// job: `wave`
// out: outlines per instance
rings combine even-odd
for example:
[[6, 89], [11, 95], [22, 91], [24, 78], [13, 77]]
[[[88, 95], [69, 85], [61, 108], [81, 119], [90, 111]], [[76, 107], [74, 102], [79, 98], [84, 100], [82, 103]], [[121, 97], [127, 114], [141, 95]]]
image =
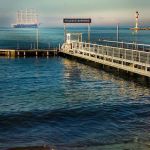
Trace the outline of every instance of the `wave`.
[[131, 121], [138, 118], [139, 121], [141, 117], [143, 121], [145, 119], [149, 119], [150, 121], [150, 104], [100, 104], [102, 105], [94, 106], [81, 107], [73, 108], [62, 108], [51, 110], [34, 110], [25, 112], [21, 112], [11, 113], [12, 112], [0, 114], [0, 130], [5, 128], [9, 128], [18, 126], [22, 126], [27, 125], [32, 126], [36, 124], [45, 123], [59, 123], [65, 121], [65, 120], [72, 121], [74, 120], [79, 121], [93, 120], [97, 121], [102, 122], [106, 120], [115, 121], [119, 122], [120, 121]]

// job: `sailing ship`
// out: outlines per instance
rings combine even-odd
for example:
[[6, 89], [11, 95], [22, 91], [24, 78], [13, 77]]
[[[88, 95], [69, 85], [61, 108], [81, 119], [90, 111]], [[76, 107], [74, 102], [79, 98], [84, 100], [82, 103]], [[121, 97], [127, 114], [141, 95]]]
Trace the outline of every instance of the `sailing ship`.
[[19, 10], [16, 14], [17, 20], [16, 18], [16, 23], [11, 26], [14, 28], [38, 28], [39, 23], [38, 22], [38, 16], [36, 10], [32, 9], [28, 9], [24, 10]]

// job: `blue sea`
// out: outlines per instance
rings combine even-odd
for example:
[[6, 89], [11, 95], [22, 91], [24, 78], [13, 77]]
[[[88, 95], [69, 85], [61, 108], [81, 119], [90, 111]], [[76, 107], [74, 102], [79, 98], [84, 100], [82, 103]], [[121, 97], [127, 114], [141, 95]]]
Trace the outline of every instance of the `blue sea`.
[[[125, 79], [97, 68], [92, 67], [77, 61], [55, 56], [56, 57], [42, 58], [9, 58], [1, 57], [0, 60], [0, 150], [6, 150], [10, 148], [39, 146], [40, 147], [48, 147], [55, 150], [150, 150], [150, 89], [148, 86], [139, 84], [129, 79]], [[0, 28], [0, 48], [10, 48], [21, 49], [34, 48], [36, 44], [36, 29], [22, 29]], [[55, 47], [63, 43], [63, 28], [39, 28], [39, 48], [44, 49]], [[120, 41], [144, 43], [150, 45], [150, 31], [141, 31], [135, 34], [127, 28], [120, 28]], [[98, 43], [99, 39], [116, 40], [116, 27], [92, 27], [91, 32], [91, 42]], [[87, 40], [87, 27], [75, 28], [68, 28], [68, 31], [79, 32], [83, 32], [83, 41]]]
[[[6, 48], [7, 49], [34, 49], [38, 47], [36, 47], [37, 39], [37, 30], [35, 29], [22, 29], [4, 28], [0, 28], [0, 48], [2, 49]], [[57, 48], [55, 47], [57, 47], [64, 42], [64, 29], [59, 27], [60, 28], [39, 28], [39, 32], [38, 36], [39, 40], [39, 49]], [[150, 44], [150, 30], [148, 31], [140, 31], [137, 33], [133, 31], [129, 30], [129, 27], [120, 27], [119, 34], [119, 41], [122, 42], [128, 42], [132, 43], [135, 42], [141, 44]], [[99, 44], [101, 40], [105, 40], [116, 41], [117, 39], [117, 32], [116, 27], [91, 27], [91, 42]], [[83, 41], [86, 42], [87, 40], [87, 34], [88, 30], [87, 27], [80, 27], [72, 26], [74, 27], [69, 27], [67, 28], [67, 32], [78, 32], [83, 34]]]

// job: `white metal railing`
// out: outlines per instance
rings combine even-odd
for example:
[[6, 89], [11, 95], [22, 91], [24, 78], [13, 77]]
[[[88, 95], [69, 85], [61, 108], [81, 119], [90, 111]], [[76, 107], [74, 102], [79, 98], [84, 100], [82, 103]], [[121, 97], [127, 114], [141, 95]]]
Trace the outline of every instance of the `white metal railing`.
[[100, 54], [110, 56], [114, 58], [119, 58], [128, 60], [137, 62], [146, 64], [150, 65], [150, 52], [135, 50], [128, 49], [115, 47], [101, 45], [88, 43], [79, 42], [81, 43], [74, 42], [70, 45], [72, 45], [71, 49], [76, 49], [83, 50], [87, 52], [92, 52], [96, 54]]
[[150, 45], [148, 44], [142, 44], [135, 42], [131, 43], [127, 42], [116, 41], [104, 40], [99, 40], [99, 42], [101, 42], [105, 45], [113, 46], [114, 45], [118, 47], [130, 49], [133, 49], [143, 51], [149, 51], [150, 53]]

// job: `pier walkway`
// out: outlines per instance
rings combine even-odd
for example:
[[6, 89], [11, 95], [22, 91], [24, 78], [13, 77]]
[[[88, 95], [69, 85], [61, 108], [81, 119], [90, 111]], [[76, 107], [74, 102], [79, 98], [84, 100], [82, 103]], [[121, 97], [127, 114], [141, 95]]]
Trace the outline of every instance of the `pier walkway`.
[[123, 48], [108, 46], [94, 44], [88, 43], [80, 42], [74, 41], [76, 42], [64, 43], [61, 49], [61, 53], [88, 60], [104, 65], [119, 69], [119, 70], [123, 70], [127, 72], [129, 72], [147, 77], [150, 77], [150, 51], [146, 51], [134, 50]]
[[49, 56], [53, 56], [57, 55], [58, 51], [58, 49], [52, 49], [44, 50], [46, 49], [41, 49], [35, 50], [37, 49], [27, 50], [21, 50], [5, 49], [0, 49], [0, 56], [15, 57], [32, 57], [34, 56], [39, 57], [37, 56], [42, 57]]

